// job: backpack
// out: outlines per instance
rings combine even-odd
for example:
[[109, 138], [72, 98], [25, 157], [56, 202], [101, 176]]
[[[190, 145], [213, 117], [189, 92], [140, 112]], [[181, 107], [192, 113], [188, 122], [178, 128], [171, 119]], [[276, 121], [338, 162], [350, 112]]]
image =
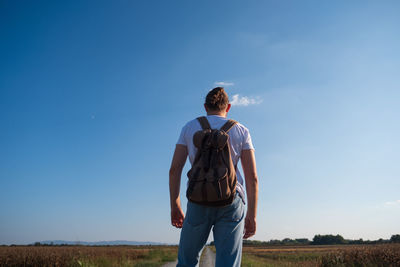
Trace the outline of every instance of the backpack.
[[210, 125], [206, 117], [200, 117], [196, 119], [200, 122], [202, 130], [196, 132], [193, 137], [193, 144], [198, 149], [191, 169], [187, 173], [189, 180], [186, 195], [189, 201], [202, 205], [209, 206], [225, 206], [231, 204], [235, 196], [237, 180], [236, 173], [236, 168], [233, 164], [230, 151], [228, 131], [238, 122], [229, 119], [220, 129], [211, 129]]

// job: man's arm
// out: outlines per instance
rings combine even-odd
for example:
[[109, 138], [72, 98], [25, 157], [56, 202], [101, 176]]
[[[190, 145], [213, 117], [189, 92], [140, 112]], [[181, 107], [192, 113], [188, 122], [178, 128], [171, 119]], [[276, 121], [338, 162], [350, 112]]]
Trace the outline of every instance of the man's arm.
[[175, 150], [169, 172], [169, 185], [170, 193], [171, 215], [171, 221], [172, 225], [178, 228], [182, 228], [184, 217], [183, 210], [182, 212], [179, 192], [180, 194], [180, 186], [181, 176], [182, 170], [185, 164], [188, 153], [186, 145], [177, 144]]
[[245, 229], [244, 238], [246, 239], [254, 235], [256, 231], [256, 215], [257, 211], [258, 191], [258, 180], [256, 168], [256, 163], [255, 159], [254, 150], [243, 150], [241, 156], [241, 162], [244, 173], [246, 186], [247, 199], [248, 205], [247, 212], [245, 220]]

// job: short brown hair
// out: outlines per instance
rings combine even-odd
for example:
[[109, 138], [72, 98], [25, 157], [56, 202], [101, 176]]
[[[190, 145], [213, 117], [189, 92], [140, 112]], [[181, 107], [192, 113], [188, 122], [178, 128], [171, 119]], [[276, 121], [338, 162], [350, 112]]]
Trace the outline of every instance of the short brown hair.
[[205, 104], [208, 109], [215, 111], [219, 111], [224, 110], [227, 106], [229, 102], [229, 100], [228, 96], [223, 87], [216, 87], [209, 92], [206, 97]]

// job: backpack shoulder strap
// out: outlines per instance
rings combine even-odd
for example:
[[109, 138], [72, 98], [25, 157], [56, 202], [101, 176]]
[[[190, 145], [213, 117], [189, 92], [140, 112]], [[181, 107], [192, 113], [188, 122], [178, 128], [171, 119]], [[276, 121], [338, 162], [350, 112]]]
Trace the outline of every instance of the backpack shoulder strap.
[[200, 117], [197, 118], [197, 119], [199, 122], [203, 130], [211, 129], [210, 125], [206, 117], [204, 116]]
[[231, 130], [234, 125], [236, 125], [237, 121], [229, 119], [221, 128], [220, 130], [225, 131], [227, 133]]

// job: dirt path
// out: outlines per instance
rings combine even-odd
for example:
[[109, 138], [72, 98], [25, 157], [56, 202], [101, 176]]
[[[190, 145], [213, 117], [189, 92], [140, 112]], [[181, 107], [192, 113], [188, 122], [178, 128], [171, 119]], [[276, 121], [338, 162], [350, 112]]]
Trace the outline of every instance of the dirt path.
[[204, 249], [200, 259], [200, 263], [199, 267], [214, 267], [215, 265], [215, 254], [207, 245]]
[[173, 262], [169, 262], [161, 266], [162, 267], [176, 267], [176, 266], [178, 262], [177, 260]]
[[[215, 254], [209, 247], [205, 247], [203, 251], [201, 256], [200, 261], [199, 267], [214, 267], [215, 265]], [[174, 262], [170, 262], [163, 265], [162, 267], [175, 267], [177, 264], [177, 260]]]

